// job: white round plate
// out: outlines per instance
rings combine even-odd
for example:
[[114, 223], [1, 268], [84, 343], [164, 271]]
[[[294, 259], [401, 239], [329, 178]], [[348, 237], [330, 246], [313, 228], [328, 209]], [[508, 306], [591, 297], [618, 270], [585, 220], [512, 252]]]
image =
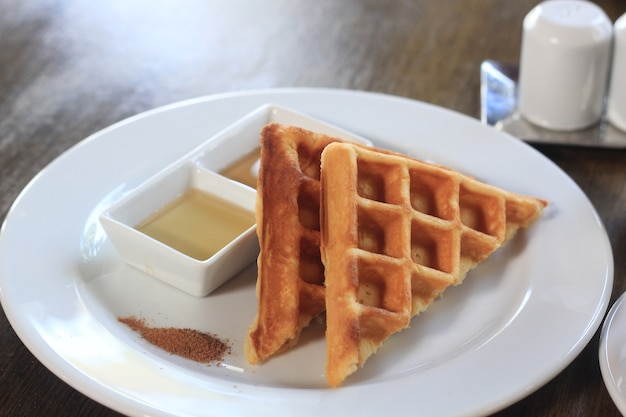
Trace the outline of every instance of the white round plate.
[[626, 292], [617, 299], [611, 308], [605, 320], [600, 337], [599, 358], [600, 367], [603, 378], [608, 391], [612, 399], [619, 410], [623, 415], [626, 415], [626, 387], [625, 383], [626, 369]]
[[[579, 354], [597, 329], [607, 308], [613, 281], [613, 257], [607, 235], [592, 205], [573, 181], [554, 164], [526, 144], [470, 118], [417, 101], [365, 92], [307, 89], [284, 89], [218, 95], [179, 103], [135, 116], [89, 137], [53, 162], [28, 184], [7, 215], [0, 239], [0, 284], [3, 307], [17, 334], [43, 364], [81, 392], [113, 409], [134, 416], [233, 415], [275, 416], [383, 415], [472, 416], [492, 413], [528, 395], [559, 373]], [[255, 368], [247, 364], [242, 353], [243, 338], [256, 310], [254, 264], [206, 298], [193, 298], [123, 264], [96, 220], [102, 209], [165, 166], [265, 102], [290, 108], [362, 135], [376, 144], [449, 166], [497, 186], [550, 200], [549, 208], [531, 228], [518, 234], [508, 245], [470, 273], [462, 286], [452, 288], [425, 313], [413, 319], [412, 327], [391, 337], [375, 355], [339, 389], [327, 389], [324, 376], [325, 346], [321, 325], [306, 331], [297, 347]], [[168, 354], [149, 344], [116, 320], [119, 316], [139, 315], [155, 326], [187, 327], [214, 333], [230, 340], [234, 350], [221, 366], [200, 365]]]

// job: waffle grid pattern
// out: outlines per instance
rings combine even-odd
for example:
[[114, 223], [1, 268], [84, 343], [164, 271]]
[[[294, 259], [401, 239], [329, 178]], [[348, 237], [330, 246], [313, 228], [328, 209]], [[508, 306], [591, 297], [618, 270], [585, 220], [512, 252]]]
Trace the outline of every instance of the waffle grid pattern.
[[525, 226], [539, 214], [544, 206], [536, 199], [522, 197], [479, 182], [452, 170], [395, 154], [345, 144], [331, 144], [325, 149], [322, 160], [322, 257], [326, 266], [327, 352], [327, 378], [331, 386], [337, 386], [348, 375], [353, 372], [392, 334], [409, 326], [411, 318], [424, 310], [450, 286], [460, 284], [469, 269], [485, 259], [521, 226]]
[[[385, 270], [392, 271], [397, 269], [396, 264], [407, 262], [409, 267], [412, 298], [412, 316], [424, 310], [446, 287], [460, 283], [468, 268], [489, 256], [504, 240], [506, 227], [505, 200], [503, 193], [450, 170], [394, 155], [379, 155], [360, 148], [354, 154], [356, 161], [356, 196], [346, 196], [357, 200], [357, 241], [353, 244], [361, 250], [353, 253], [360, 258], [369, 258], [373, 254], [384, 255], [376, 257], [376, 264], [386, 263]], [[387, 272], [384, 280], [378, 280], [380, 288], [372, 291], [371, 279], [365, 279], [368, 291], [380, 294], [384, 292], [381, 288], [394, 288], [394, 280], [403, 282], [407, 279]], [[366, 300], [363, 304], [372, 305], [372, 300], [359, 296], [359, 301]], [[385, 303], [379, 302], [377, 306], [385, 308]]]

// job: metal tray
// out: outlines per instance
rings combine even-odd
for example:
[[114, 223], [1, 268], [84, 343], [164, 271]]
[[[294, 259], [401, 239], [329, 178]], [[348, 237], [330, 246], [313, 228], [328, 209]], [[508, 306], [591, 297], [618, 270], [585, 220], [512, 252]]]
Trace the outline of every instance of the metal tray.
[[529, 143], [536, 143], [605, 148], [626, 149], [626, 133], [611, 125], [604, 115], [600, 122], [586, 129], [569, 132], [554, 131], [542, 128], [532, 124], [524, 119], [517, 110], [517, 87], [519, 71], [519, 65], [488, 60], [481, 63], [481, 122], [495, 127]]

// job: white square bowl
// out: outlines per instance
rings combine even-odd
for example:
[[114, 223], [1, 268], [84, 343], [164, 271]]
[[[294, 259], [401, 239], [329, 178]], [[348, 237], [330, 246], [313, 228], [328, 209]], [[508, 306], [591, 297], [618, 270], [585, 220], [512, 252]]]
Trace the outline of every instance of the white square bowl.
[[[269, 104], [260, 107], [217, 134], [189, 153], [153, 176], [100, 214], [100, 221], [120, 256], [130, 265], [193, 296], [201, 297], [206, 296], [255, 260], [258, 255], [259, 249], [255, 225], [250, 227], [207, 259], [196, 259], [140, 231], [137, 226], [186, 193], [189, 189], [196, 189], [240, 207], [254, 216], [256, 191], [252, 184], [244, 184], [220, 174], [225, 168], [237, 163], [246, 155], [259, 150], [260, 130], [267, 124], [273, 122], [297, 126], [360, 143], [371, 143], [356, 135], [291, 110]], [[252, 177], [256, 178], [256, 172], [251, 172]]]
[[[104, 212], [99, 219], [117, 250], [127, 263], [194, 296], [206, 296], [254, 260], [259, 250], [255, 232], [254, 218], [255, 190], [229, 180], [213, 172], [199, 168], [192, 162], [186, 161], [159, 173], [141, 185], [125, 198]], [[250, 227], [207, 259], [197, 259], [174, 248], [140, 231], [137, 226], [186, 193], [190, 189], [203, 191], [210, 195], [233, 204], [248, 212], [252, 219]]]

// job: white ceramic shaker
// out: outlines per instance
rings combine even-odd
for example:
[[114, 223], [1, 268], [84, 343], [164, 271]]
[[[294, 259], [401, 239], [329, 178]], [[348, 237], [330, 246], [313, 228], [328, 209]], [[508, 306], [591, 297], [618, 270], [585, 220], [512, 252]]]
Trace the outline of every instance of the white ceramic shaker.
[[614, 26], [614, 47], [612, 68], [608, 104], [607, 116], [610, 123], [621, 130], [626, 131], [626, 14], [623, 14], [616, 22]]
[[544, 128], [561, 131], [573, 131], [588, 127], [599, 121], [602, 115], [607, 86], [612, 47], [613, 27], [612, 23], [602, 9], [594, 3], [582, 0], [549, 0], [541, 3], [531, 10], [524, 19], [520, 60], [519, 93], [518, 109], [521, 115], [532, 123]]

